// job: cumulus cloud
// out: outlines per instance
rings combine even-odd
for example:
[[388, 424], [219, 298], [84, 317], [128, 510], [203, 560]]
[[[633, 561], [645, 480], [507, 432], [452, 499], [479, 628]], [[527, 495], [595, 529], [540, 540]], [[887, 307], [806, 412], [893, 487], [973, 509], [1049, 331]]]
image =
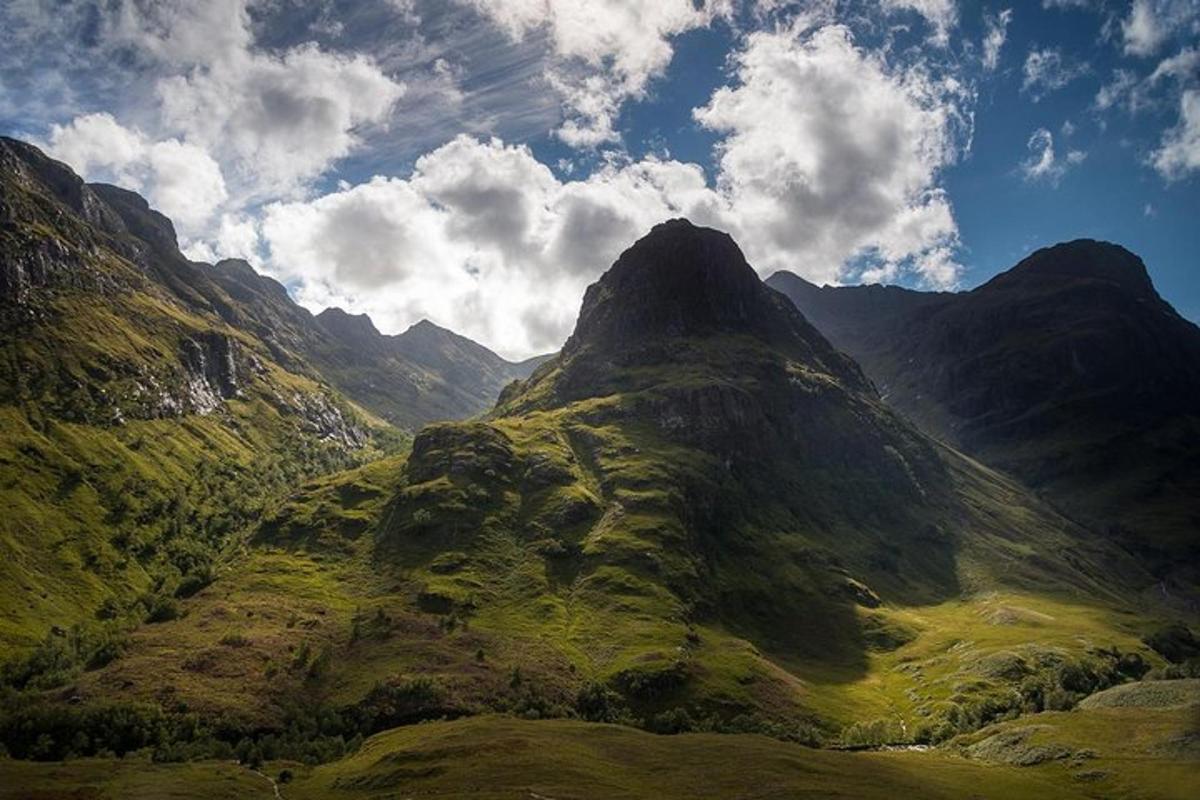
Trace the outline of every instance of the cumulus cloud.
[[1165, 134], [1160, 145], [1151, 155], [1151, 162], [1155, 169], [1167, 180], [1176, 180], [1200, 170], [1200, 91], [1188, 90], [1183, 92], [1180, 98], [1180, 114], [1178, 124]]
[[956, 160], [970, 124], [961, 106], [971, 97], [965, 87], [950, 78], [936, 78], [920, 65], [905, 68], [889, 65], [882, 55], [857, 46], [849, 30], [837, 24], [810, 30], [799, 26], [749, 35], [746, 47], [733, 59], [738, 85], [720, 89], [695, 115], [701, 124], [725, 136], [719, 147], [718, 187], [736, 212], [743, 241], [760, 269], [794, 268], [819, 281], [838, 281], [848, 261], [865, 258], [895, 265], [906, 261], [933, 284], [953, 284], [954, 275], [942, 266], [927, 270], [929, 252], [957, 244], [957, 229], [948, 199], [937, 182], [942, 169]]
[[1037, 102], [1047, 95], [1064, 87], [1074, 80], [1086, 74], [1090, 67], [1085, 63], [1075, 63], [1067, 57], [1057, 48], [1033, 49], [1028, 53], [1023, 68], [1022, 91], [1030, 94], [1033, 100]]
[[310, 42], [275, 53], [255, 48], [246, 0], [216, 0], [206, 3], [171, 0], [160, 3], [126, 7], [109, 36], [127, 44], [175, 73], [157, 79], [155, 94], [163, 130], [220, 155], [239, 190], [252, 198], [291, 190], [326, 169], [333, 161], [348, 154], [356, 141], [358, 127], [383, 121], [405, 88], [384, 74], [369, 56], [329, 54]]
[[561, 140], [574, 147], [592, 147], [619, 139], [615, 126], [623, 102], [643, 97], [651, 80], [664, 72], [673, 57], [672, 36], [709, 24], [716, 18], [730, 14], [731, 4], [720, 0], [698, 3], [693, 0], [596, 0], [584, 4], [575, 0], [460, 0], [469, 3], [517, 39], [537, 30], [547, 34], [554, 54], [545, 74], [551, 86], [562, 96], [567, 117], [557, 132]]
[[716, 92], [708, 104], [694, 111], [698, 121], [722, 136], [715, 183], [697, 165], [651, 157], [636, 161], [614, 157], [583, 179], [560, 179], [525, 147], [463, 135], [419, 158], [409, 178], [377, 178], [312, 200], [276, 203], [266, 207], [261, 233], [270, 253], [265, 265], [313, 309], [333, 305], [371, 314], [382, 330], [399, 330], [423, 316], [495, 346], [507, 355], [521, 356], [558, 347], [572, 327], [583, 292], [637, 236], [662, 219], [680, 215], [731, 231], [761, 274], [788, 267], [819, 281], [892, 279], [909, 270], [936, 287], [954, 285], [961, 270], [955, 258], [959, 238], [950, 203], [939, 183], [940, 170], [955, 160], [970, 126], [960, 107], [969, 92], [952, 80], [936, 78], [920, 65], [900, 67], [856, 45], [847, 28], [827, 26], [814, 29], [795, 27], [750, 35], [734, 63], [735, 83]]
[[237, 170], [253, 175], [253, 191], [260, 195], [285, 191], [325, 170], [333, 161], [348, 154], [357, 140], [355, 130], [361, 125], [382, 120], [404, 89], [382, 74], [369, 58], [359, 55], [349, 57], [321, 52], [314, 44], [297, 47], [280, 56], [244, 54], [233, 63], [221, 63], [205, 71], [166, 78], [157, 85], [165, 126], [213, 150], [229, 154], [236, 160]]
[[[121, 79], [146, 84], [150, 90], [138, 92], [117, 117], [126, 127], [136, 126], [154, 139], [188, 146], [187, 153], [206, 152], [201, 166], [207, 168], [214, 159], [220, 164], [230, 200], [241, 204], [302, 189], [306, 183], [352, 151], [366, 128], [384, 125], [405, 86], [386, 75], [369, 55], [329, 53], [312, 43], [269, 49], [258, 47], [246, 0], [214, 0], [200, 4], [186, 0], [164, 0], [153, 3], [119, 3], [95, 7], [85, 21], [89, 57], [119, 71]], [[42, 31], [53, 30], [54, 19], [41, 16], [26, 19], [26, 25]], [[171, 158], [169, 147], [147, 152], [157, 159]], [[83, 121], [82, 126], [97, 133], [93, 122]]]
[[653, 159], [603, 167], [584, 180], [561, 182], [525, 148], [461, 136], [419, 159], [408, 179], [378, 177], [313, 200], [273, 204], [266, 209], [261, 233], [269, 249], [268, 270], [296, 286], [298, 300], [315, 309], [335, 305], [370, 314], [382, 330], [398, 330], [424, 317], [491, 344], [512, 357], [558, 348], [572, 327], [584, 289], [641, 233], [666, 217], [686, 215], [700, 221], [719, 221], [708, 209], [717, 201], [697, 166]]
[[1012, 9], [1005, 9], [994, 15], [985, 15], [985, 26], [986, 30], [983, 42], [982, 63], [986, 71], [993, 71], [998, 67], [1001, 49], [1006, 40], [1008, 26], [1012, 18]]
[[1068, 151], [1065, 156], [1059, 157], [1056, 152], [1052, 133], [1043, 127], [1034, 131], [1027, 143], [1027, 148], [1030, 152], [1029, 157], [1021, 163], [1020, 168], [1025, 179], [1030, 182], [1043, 181], [1056, 186], [1068, 169], [1081, 163], [1086, 159], [1086, 152], [1074, 149]]
[[111, 182], [144, 193], [152, 205], [171, 217], [185, 237], [201, 232], [228, 195], [220, 166], [202, 149], [174, 138], [155, 142], [137, 130], [123, 127], [110, 114], [98, 113], [78, 117], [68, 124], [53, 126], [45, 146], [50, 154], [67, 163], [89, 180]]

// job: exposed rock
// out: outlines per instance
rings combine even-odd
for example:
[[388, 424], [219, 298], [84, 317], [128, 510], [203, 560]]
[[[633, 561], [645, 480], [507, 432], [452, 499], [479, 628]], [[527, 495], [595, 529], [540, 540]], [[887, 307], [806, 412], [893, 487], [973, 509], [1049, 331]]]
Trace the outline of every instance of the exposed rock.
[[363, 446], [369, 439], [366, 431], [348, 419], [342, 410], [330, 400], [325, 393], [294, 393], [287, 402], [288, 410], [300, 416], [302, 429], [318, 436], [321, 440], [335, 442], [349, 448], [357, 448]]
[[202, 414], [210, 413], [218, 408], [223, 400], [241, 396], [236, 355], [237, 346], [228, 335], [210, 331], [193, 338], [185, 338], [181, 344], [181, 361], [184, 367], [186, 384], [183, 405], [186, 409]]

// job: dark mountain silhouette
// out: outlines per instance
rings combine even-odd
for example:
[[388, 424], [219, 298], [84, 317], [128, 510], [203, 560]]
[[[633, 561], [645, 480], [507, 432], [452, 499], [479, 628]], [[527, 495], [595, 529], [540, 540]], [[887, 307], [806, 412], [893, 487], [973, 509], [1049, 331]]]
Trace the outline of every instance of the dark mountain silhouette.
[[1040, 250], [978, 288], [964, 293], [921, 293], [893, 287], [816, 287], [789, 273], [776, 273], [767, 283], [790, 297], [803, 314], [860, 363], [891, 405], [932, 433], [1042, 489], [1072, 515], [1109, 534], [1153, 562], [1161, 573], [1192, 569], [1200, 559], [1200, 329], [1182, 317], [1156, 293], [1142, 261], [1123, 247], [1082, 239]]

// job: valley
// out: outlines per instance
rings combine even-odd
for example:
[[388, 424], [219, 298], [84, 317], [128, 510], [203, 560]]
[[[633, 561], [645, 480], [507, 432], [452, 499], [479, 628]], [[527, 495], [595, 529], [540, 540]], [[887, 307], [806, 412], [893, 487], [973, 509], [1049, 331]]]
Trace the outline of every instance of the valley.
[[[764, 284], [729, 235], [678, 218], [654, 226], [588, 289], [573, 333], [559, 353], [515, 364], [431, 322], [386, 337], [366, 318], [329, 310], [313, 316], [245, 262], [193, 263], [179, 252], [171, 224], [134, 194], [84, 181], [28, 144], [0, 139], [0, 495], [6, 512], [0, 520], [0, 798], [93, 797], [797, 797], [1190, 797], [1200, 759], [1196, 441], [1200, 332], [1157, 297], [1137, 257], [1095, 244], [1060, 245], [965, 295], [806, 287], [777, 276]], [[1070, 310], [1120, 321], [1128, 352], [1086, 339]], [[1045, 293], [1066, 331], [1009, 310]], [[1007, 334], [975, 353], [980, 319]]]

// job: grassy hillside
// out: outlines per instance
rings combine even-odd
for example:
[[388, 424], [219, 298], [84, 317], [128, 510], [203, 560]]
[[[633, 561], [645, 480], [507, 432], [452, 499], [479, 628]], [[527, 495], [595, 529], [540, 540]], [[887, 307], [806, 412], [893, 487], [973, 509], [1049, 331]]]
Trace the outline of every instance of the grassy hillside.
[[[68, 760], [62, 767], [0, 762], [0, 775], [51, 793], [68, 784], [97, 796], [135, 794], [148, 773], [180, 792], [274, 791], [266, 778], [227, 763], [293, 772], [282, 797], [456, 795], [570, 797], [728, 796], [746, 788], [746, 765], [753, 765], [755, 796], [961, 795], [985, 785], [998, 797], [1098, 797], [1154, 768], [1157, 750], [1136, 751], [1130, 777], [1078, 777], [1076, 742], [1101, 735], [1088, 714], [1127, 714], [1151, 736], [1179, 736], [1180, 709], [1139, 709], [1133, 701], [1057, 716], [1099, 690], [1178, 672], [1195, 644], [1186, 626], [1143, 642], [1175, 617], [1125, 588], [1149, 581], [1138, 560], [1064, 517], [1010, 478], [925, 435], [885, 406], [857, 366], [830, 346], [782, 297], [764, 288], [729, 237], [679, 221], [655, 228], [589, 290], [576, 332], [561, 354], [506, 390], [487, 418], [426, 426], [407, 452], [306, 479], [385, 449], [396, 440], [360, 411], [280, 355], [279, 346], [190, 306], [163, 301], [170, 314], [121, 314], [94, 329], [149, 350], [167, 388], [181, 387], [179, 414], [145, 414], [125, 372], [92, 374], [86, 357], [9, 409], [13, 447], [3, 489], [23, 503], [7, 545], [46, 603], [16, 607], [14, 634], [95, 608], [107, 619], [52, 633], [3, 672], [0, 742], [15, 759]], [[1071, 754], [1022, 767], [1006, 755], [1011, 742], [1041, 744], [1042, 732], [1007, 732], [1031, 719], [1060, 720]], [[85, 418], [33, 414], [82, 375], [100, 387]], [[29, 351], [48, 363], [68, 327], [45, 325]], [[939, 744], [935, 752], [836, 753], [800, 745], [855, 748]], [[175, 335], [208, 347], [202, 368], [189, 368]], [[1151, 797], [1170, 797], [1181, 770], [1163, 776]], [[93, 319], [77, 308], [72, 326]]]
[[227, 323], [220, 312], [233, 302], [177, 252], [170, 222], [150, 210], [140, 198], [112, 187], [89, 187], [65, 168], [23, 144], [3, 140], [0, 154], [0, 485], [0, 640], [9, 656], [21, 656], [40, 643], [39, 666], [17, 665], [5, 672], [5, 682], [55, 684], [74, 668], [110, 649], [110, 634], [144, 617], [171, 617], [179, 599], [209, 583], [229, 537], [259, 515], [268, 499], [309, 477], [353, 465], [402, 442], [386, 424], [355, 407], [310, 371], [279, 363], [267, 341]]
[[[506, 395], [488, 420], [430, 426], [416, 438], [408, 458], [387, 460], [309, 484], [271, 513], [214, 584], [182, 603], [183, 618], [133, 632], [121, 657], [75, 677], [69, 691], [84, 700], [172, 704], [228, 723], [227, 741], [253, 730], [285, 731], [328, 712], [337, 716], [322, 735], [348, 739], [400, 723], [493, 711], [629, 723], [657, 731], [759, 731], [782, 738], [825, 743], [936, 742], [1016, 714], [1066, 707], [1097, 689], [1137, 678], [1164, 662], [1140, 640], [1168, 619], [1119, 588], [1143, 575], [1134, 561], [1056, 514], [1011, 480], [923, 436], [881, 405], [859, 374], [781, 305], [750, 310], [757, 328], [698, 330], [611, 349], [582, 323], [572, 346]], [[773, 302], [752, 275], [738, 291]], [[302, 715], [287, 699], [302, 693], [310, 703]]]

